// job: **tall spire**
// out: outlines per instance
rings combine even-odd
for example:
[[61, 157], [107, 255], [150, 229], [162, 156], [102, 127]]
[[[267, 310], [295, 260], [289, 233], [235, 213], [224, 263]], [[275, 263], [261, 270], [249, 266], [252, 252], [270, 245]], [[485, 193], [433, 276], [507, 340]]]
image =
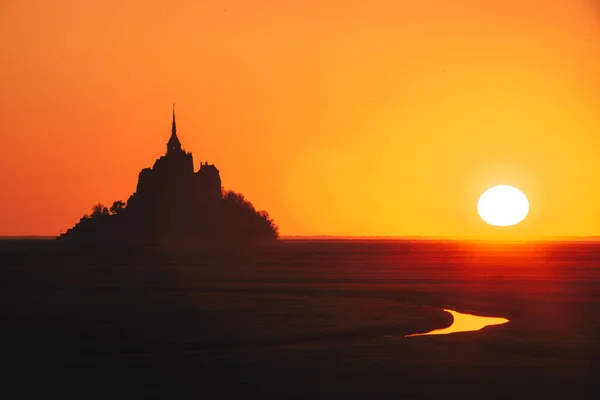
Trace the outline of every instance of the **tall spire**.
[[176, 135], [176, 127], [175, 110], [175, 103], [173, 103], [173, 109], [172, 126], [172, 134], [175, 135]]
[[173, 103], [173, 110], [172, 129], [172, 133], [170, 138], [167, 144], [167, 154], [173, 153], [173, 152], [182, 150], [180, 141], [179, 140], [176, 133], [176, 128], [175, 111], [174, 106], [175, 108], [175, 103]]

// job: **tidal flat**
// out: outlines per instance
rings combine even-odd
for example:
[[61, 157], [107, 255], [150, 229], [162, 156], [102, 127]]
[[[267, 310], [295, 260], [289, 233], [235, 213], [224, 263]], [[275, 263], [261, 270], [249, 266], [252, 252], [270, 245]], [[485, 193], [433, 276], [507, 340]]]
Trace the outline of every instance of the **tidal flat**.
[[[285, 240], [275, 245], [251, 249], [208, 250], [182, 246], [166, 248], [67, 248], [46, 240], [4, 240], [0, 241], [1, 357], [7, 387], [14, 385], [23, 396], [46, 394], [105, 398], [111, 396], [174, 398], [223, 398], [233, 395], [248, 398], [542, 398], [597, 398], [600, 388], [596, 382], [600, 372], [600, 244], [590, 243], [497, 243], [331, 240]], [[410, 334], [446, 328], [453, 319], [443, 308], [469, 314], [507, 318], [511, 323], [487, 327], [480, 331], [406, 338]]]

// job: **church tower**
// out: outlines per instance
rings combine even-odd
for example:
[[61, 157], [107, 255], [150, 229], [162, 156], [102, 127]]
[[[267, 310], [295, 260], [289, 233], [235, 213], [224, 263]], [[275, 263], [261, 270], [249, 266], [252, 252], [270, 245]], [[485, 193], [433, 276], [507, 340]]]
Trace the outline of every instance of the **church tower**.
[[173, 153], [182, 151], [181, 144], [177, 136], [176, 131], [176, 127], [175, 112], [174, 108], [175, 106], [175, 102], [173, 105], [172, 128], [172, 133], [170, 138], [167, 144], [167, 154], [171, 154]]

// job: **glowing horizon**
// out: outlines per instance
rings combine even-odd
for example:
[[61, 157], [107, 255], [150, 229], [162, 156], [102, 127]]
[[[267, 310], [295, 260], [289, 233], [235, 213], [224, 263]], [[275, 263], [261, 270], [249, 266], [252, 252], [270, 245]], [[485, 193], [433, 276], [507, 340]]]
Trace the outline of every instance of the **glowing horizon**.
[[[0, 66], [0, 113], [3, 123], [0, 144], [0, 236], [57, 235], [74, 225], [94, 204], [125, 200], [134, 192], [139, 172], [163, 154], [170, 133], [172, 103], [176, 102], [178, 135], [184, 148], [194, 154], [195, 167], [205, 160], [218, 166], [224, 187], [242, 193], [259, 209], [269, 211], [284, 236], [320, 235], [343, 236], [447, 237], [460, 239], [519, 240], [561, 236], [600, 236], [600, 156], [600, 116], [597, 112], [600, 89], [600, 13], [592, 0], [580, 0], [541, 5], [537, 0], [511, 0], [475, 6], [468, 0], [344, 2], [333, 0], [314, 3], [299, 0], [213, 3], [181, 0], [169, 4], [155, 0], [102, 3], [26, 0], [0, 5], [0, 47], [8, 62]], [[483, 223], [477, 213], [477, 200], [486, 188], [502, 183], [513, 185], [528, 195], [532, 211], [521, 224], [500, 229]]]

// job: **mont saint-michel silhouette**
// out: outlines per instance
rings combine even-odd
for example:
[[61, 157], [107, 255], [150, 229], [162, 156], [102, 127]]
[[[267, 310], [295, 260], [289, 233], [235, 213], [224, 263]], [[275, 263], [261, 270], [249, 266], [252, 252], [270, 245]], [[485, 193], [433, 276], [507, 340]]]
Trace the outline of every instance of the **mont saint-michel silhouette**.
[[136, 191], [129, 198], [127, 202], [115, 201], [110, 208], [99, 204], [93, 207], [91, 215], [84, 215], [76, 225], [63, 234], [57, 239], [68, 241], [83, 241], [138, 242], [147, 243], [181, 241], [196, 241], [207, 244], [238, 243], [273, 241], [278, 239], [278, 228], [266, 211], [257, 211], [251, 203], [241, 194], [223, 189], [219, 172], [215, 165], [201, 162], [199, 170], [195, 172], [192, 153], [184, 150], [177, 135], [174, 104], [171, 135], [167, 143], [166, 153], [156, 160], [152, 168], [145, 168], [139, 174]]

